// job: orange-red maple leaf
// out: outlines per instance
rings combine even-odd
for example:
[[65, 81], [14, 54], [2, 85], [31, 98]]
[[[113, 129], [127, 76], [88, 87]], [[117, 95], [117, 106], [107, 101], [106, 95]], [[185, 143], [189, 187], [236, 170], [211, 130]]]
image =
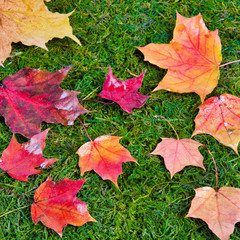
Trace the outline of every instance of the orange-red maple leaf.
[[[43, 0], [0, 0], [0, 66], [9, 55], [11, 51], [11, 43], [20, 41], [26, 45], [36, 45], [45, 49], [47, 49], [45, 43], [55, 37], [62, 38], [66, 36], [71, 38], [80, 44], [79, 40], [72, 34], [72, 29], [69, 23], [68, 17], [72, 14], [65, 14], [53, 13], [48, 10]], [[46, 2], [50, 2], [52, 0], [45, 0]]]
[[42, 172], [42, 170], [34, 168], [41, 166], [43, 168], [47, 167], [59, 159], [45, 159], [42, 155], [43, 150], [45, 147], [45, 140], [49, 129], [48, 129], [32, 137], [29, 142], [23, 144], [19, 144], [15, 138], [15, 136], [13, 136], [11, 141], [8, 147], [4, 151], [0, 160], [0, 168], [8, 173], [12, 177], [17, 180], [24, 181], [28, 181], [27, 179], [29, 175], [37, 174]]
[[166, 138], [162, 138], [162, 142], [159, 143], [156, 148], [151, 154], [156, 155], [160, 155], [164, 158], [164, 162], [166, 167], [170, 172], [171, 178], [175, 175], [174, 174], [182, 170], [185, 166], [189, 166], [189, 165], [203, 168], [205, 171], [205, 168], [203, 164], [203, 157], [197, 148], [203, 144], [201, 144], [191, 139], [180, 139]]
[[40, 133], [41, 129], [41, 122], [43, 121], [56, 124], [60, 123], [64, 125], [73, 125], [76, 118], [81, 114], [88, 112], [88, 110], [84, 109], [79, 103], [77, 96], [80, 92], [64, 90], [60, 87], [60, 84], [69, 71], [71, 67], [65, 68], [53, 73], [35, 69], [31, 69], [27, 67], [18, 71], [15, 75], [10, 75], [3, 80], [3, 84], [0, 87], [0, 115], [4, 117], [6, 123], [13, 133], [19, 133], [29, 138], [36, 134]]
[[240, 139], [240, 98], [229, 94], [223, 94], [219, 97], [212, 97], [208, 99], [197, 108], [199, 108], [199, 112], [195, 119], [195, 129], [193, 135], [204, 133], [209, 134], [216, 138], [218, 141], [226, 146], [231, 147], [238, 155], [238, 146]]
[[221, 43], [217, 30], [212, 32], [207, 29], [203, 20], [201, 14], [191, 18], [187, 18], [177, 13], [177, 20], [173, 35], [173, 40], [168, 44], [154, 44], [152, 43], [144, 47], [137, 47], [145, 56], [145, 60], [162, 68], [168, 69], [167, 74], [154, 90], [154, 91], [162, 89], [182, 93], [195, 92], [200, 96], [202, 101], [204, 101], [205, 96], [210, 93], [217, 85], [219, 77], [219, 66], [222, 58], [221, 51]]
[[186, 217], [199, 218], [206, 222], [211, 230], [222, 240], [228, 240], [229, 236], [233, 233], [235, 224], [240, 221], [240, 189], [231, 187], [223, 187], [216, 191], [210, 187], [204, 187], [202, 188], [195, 189], [196, 194], [193, 200], [192, 199], [191, 207]]
[[31, 206], [31, 213], [33, 221], [36, 225], [40, 221], [47, 227], [52, 229], [62, 236], [62, 231], [65, 226], [69, 224], [76, 226], [81, 226], [89, 221], [97, 221], [89, 215], [87, 208], [87, 204], [79, 200], [76, 195], [86, 180], [80, 180], [76, 181], [66, 178], [62, 181], [58, 182], [53, 182], [49, 176], [48, 179], [42, 184], [39, 187], [36, 191], [34, 197], [34, 202]]
[[119, 141], [121, 137], [114, 136], [110, 136], [104, 135], [106, 136], [101, 136], [97, 138], [93, 141], [88, 142], [83, 145], [78, 149], [77, 153], [79, 156], [79, 165], [81, 172], [81, 176], [87, 171], [93, 170], [102, 177], [103, 180], [110, 179], [117, 187], [117, 179], [120, 174], [122, 174], [122, 168], [121, 166], [123, 162], [127, 162], [131, 161], [137, 163], [137, 161], [133, 158], [128, 150], [121, 145], [120, 145]]

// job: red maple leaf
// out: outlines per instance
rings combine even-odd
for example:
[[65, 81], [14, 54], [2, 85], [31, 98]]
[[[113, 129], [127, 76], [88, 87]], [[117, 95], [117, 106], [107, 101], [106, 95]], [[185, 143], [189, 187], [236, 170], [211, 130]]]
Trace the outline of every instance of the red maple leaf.
[[104, 135], [106, 136], [101, 136], [97, 138], [93, 141], [88, 142], [83, 145], [78, 149], [77, 153], [79, 156], [79, 166], [81, 170], [81, 176], [87, 171], [93, 170], [103, 178], [101, 179], [110, 179], [117, 187], [117, 179], [120, 174], [122, 174], [122, 168], [121, 166], [123, 162], [129, 162], [127, 161], [137, 162], [131, 155], [129, 151], [120, 144], [119, 141], [121, 137], [114, 136], [110, 136]]
[[76, 195], [86, 180], [80, 180], [76, 181], [65, 178], [63, 181], [57, 182], [52, 181], [50, 176], [43, 184], [42, 183], [36, 191], [34, 197], [34, 202], [31, 206], [31, 213], [33, 221], [36, 225], [40, 221], [47, 227], [52, 229], [58, 233], [62, 238], [62, 231], [65, 226], [69, 224], [76, 226], [81, 226], [89, 221], [97, 221], [89, 215], [87, 208], [87, 204], [79, 200]]
[[113, 75], [111, 67], [109, 67], [109, 72], [105, 81], [103, 85], [103, 89], [101, 93], [97, 96], [110, 100], [112, 100], [120, 105], [123, 110], [129, 113], [132, 113], [132, 108], [140, 108], [145, 103], [149, 96], [141, 95], [138, 91], [138, 90], [141, 86], [142, 82], [145, 72], [135, 78], [131, 79], [127, 79], [125, 82], [120, 81]]
[[40, 166], [44, 168], [59, 160], [57, 159], [45, 159], [42, 155], [43, 150], [45, 147], [45, 140], [49, 129], [48, 129], [32, 137], [28, 142], [23, 144], [19, 144], [13, 135], [12, 139], [8, 147], [4, 151], [0, 160], [0, 168], [8, 173], [12, 177], [17, 180], [23, 181], [27, 182], [27, 179], [29, 175], [37, 174], [43, 171], [35, 168]]
[[7, 77], [3, 80], [3, 84], [0, 88], [0, 113], [5, 119], [6, 123], [13, 133], [19, 133], [29, 138], [36, 134], [40, 133], [41, 129], [41, 122], [43, 121], [56, 124], [60, 123], [64, 125], [73, 125], [75, 119], [81, 114], [88, 112], [89, 111], [85, 109], [79, 104], [77, 96], [80, 92], [63, 90], [59, 85], [63, 79], [67, 74], [71, 67], [69, 67], [60, 70], [54, 73], [42, 71], [42, 70], [31, 69], [27, 67], [19, 71], [15, 74]]

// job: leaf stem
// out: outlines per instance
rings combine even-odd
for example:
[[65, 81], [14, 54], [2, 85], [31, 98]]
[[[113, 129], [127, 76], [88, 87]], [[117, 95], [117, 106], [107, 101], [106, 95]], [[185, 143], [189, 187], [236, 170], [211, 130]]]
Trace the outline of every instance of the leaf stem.
[[90, 141], [93, 141], [89, 135], [84, 124], [80, 119], [81, 118], [77, 118], [80, 122], [82, 125], [84, 129], [86, 134]]
[[157, 117], [155, 118], [160, 117], [164, 119], [164, 120], [168, 122], [168, 123], [172, 128], [174, 131], [176, 135], [178, 140], [179, 140], [179, 137], [176, 131], [172, 125], [169, 121], [170, 120], [168, 120], [164, 117], [160, 115], [156, 115], [153, 117]]
[[218, 66], [221, 67], [234, 63], [236, 63], [240, 62], [240, 60], [234, 60], [236, 61], [232, 61]]
[[211, 156], [213, 160], [215, 166], [216, 180], [216, 186], [215, 187], [217, 193], [218, 190], [218, 172], [216, 162], [212, 154], [208, 148], [204, 145], [203, 146], [208, 152]]
[[10, 211], [1, 215], [0, 216], [1, 219], [2, 217], [16, 211], [20, 211], [18, 210], [23, 209], [30, 206], [24, 206], [19, 208], [18, 208]]
[[0, 174], [1, 175], [6, 173], [7, 172], [3, 172], [1, 173]]
[[19, 197], [28, 202], [33, 203], [33, 201], [31, 201], [14, 192], [9, 189], [8, 189], [4, 187], [0, 186], [0, 188], [1, 188], [9, 192], [10, 192], [15, 195]]

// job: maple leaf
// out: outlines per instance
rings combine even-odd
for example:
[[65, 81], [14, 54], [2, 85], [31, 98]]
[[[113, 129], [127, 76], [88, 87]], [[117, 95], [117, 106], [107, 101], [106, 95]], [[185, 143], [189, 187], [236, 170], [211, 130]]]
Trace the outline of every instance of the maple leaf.
[[12, 177], [17, 180], [23, 181], [27, 182], [27, 179], [29, 175], [37, 174], [43, 171], [35, 168], [40, 166], [44, 168], [59, 160], [57, 159], [47, 159], [43, 158], [42, 153], [45, 146], [45, 140], [49, 129], [48, 129], [32, 137], [29, 142], [23, 144], [19, 144], [13, 135], [12, 139], [8, 147], [4, 151], [0, 160], [0, 168], [8, 173]]
[[193, 200], [192, 199], [191, 207], [186, 217], [199, 218], [206, 222], [211, 230], [222, 240], [226, 240], [230, 237], [228, 236], [233, 233], [235, 223], [240, 222], [240, 189], [231, 187], [223, 187], [216, 191], [210, 187], [205, 187], [201, 188], [195, 189], [196, 194]]
[[195, 129], [192, 136], [203, 133], [210, 134], [220, 142], [226, 146], [231, 147], [238, 155], [238, 144], [240, 140], [240, 98], [229, 94], [223, 94], [219, 97], [212, 97], [208, 99], [197, 108], [199, 108], [199, 112], [195, 119]]
[[201, 144], [191, 139], [180, 139], [166, 138], [162, 138], [162, 142], [159, 143], [156, 148], [151, 154], [156, 155], [160, 155], [164, 158], [164, 162], [166, 167], [170, 172], [171, 178], [175, 175], [174, 174], [182, 170], [185, 166], [189, 166], [190, 165], [200, 167], [204, 169], [205, 171], [205, 168], [203, 164], [203, 157], [197, 148], [203, 144]]
[[56, 124], [60, 123], [64, 125], [73, 125], [76, 118], [81, 114], [88, 112], [88, 110], [84, 109], [79, 103], [77, 96], [80, 92], [63, 90], [59, 85], [63, 79], [67, 74], [71, 67], [69, 67], [60, 70], [54, 73], [33, 69], [27, 67], [19, 71], [15, 74], [7, 77], [3, 80], [3, 84], [0, 88], [0, 115], [5, 117], [5, 121], [13, 133], [19, 133], [29, 138], [36, 134], [40, 133], [41, 129], [41, 122], [43, 121]]
[[93, 141], [88, 142], [83, 145], [78, 149], [77, 153], [79, 156], [79, 165], [81, 172], [82, 177], [86, 171], [93, 170], [102, 177], [103, 180], [110, 179], [117, 187], [117, 179], [120, 174], [122, 174], [122, 169], [121, 165], [123, 162], [127, 162], [131, 161], [137, 163], [137, 161], [133, 158], [128, 150], [121, 145], [120, 145], [119, 141], [122, 137], [104, 135], [97, 138]]
[[[11, 51], [11, 43], [20, 41], [24, 44], [29, 46], [34, 45], [38, 46], [47, 50], [45, 43], [55, 37], [62, 38], [66, 36], [71, 38], [79, 44], [80, 44], [79, 40], [72, 34], [72, 29], [69, 23], [68, 17], [73, 13], [65, 14], [53, 13], [49, 11], [43, 1], [44, 0], [14, 0], [8, 1], [4, 0], [0, 0], [0, 64], [2, 64], [9, 55]], [[51, 0], [47, 0], [48, 3]]]
[[154, 44], [152, 43], [144, 47], [137, 47], [145, 56], [145, 60], [162, 68], [168, 69], [167, 74], [154, 90], [154, 91], [162, 89], [182, 93], [194, 92], [198, 94], [203, 102], [206, 95], [212, 92], [212, 91], [217, 85], [220, 73], [219, 70], [219, 66], [222, 59], [221, 50], [221, 43], [218, 35], [218, 31], [209, 31], [206, 27], [201, 15], [196, 16], [191, 18], [187, 18], [177, 13], [177, 20], [173, 35], [173, 40], [168, 44]]
[[47, 227], [52, 229], [58, 233], [62, 238], [62, 229], [68, 224], [76, 226], [81, 226], [89, 221], [97, 221], [89, 215], [87, 208], [87, 204], [79, 200], [76, 195], [86, 180], [80, 180], [76, 181], [65, 178], [63, 181], [57, 182], [52, 181], [50, 176], [48, 179], [42, 184], [39, 187], [36, 191], [34, 197], [34, 202], [31, 206], [31, 213], [33, 221], [36, 225], [40, 221]]
[[135, 78], [131, 79], [127, 79], [125, 82], [120, 81], [113, 75], [111, 67], [110, 66], [109, 71], [109, 72], [103, 86], [103, 91], [97, 96], [110, 100], [112, 100], [120, 105], [123, 110], [129, 113], [132, 113], [132, 108], [140, 108], [145, 103], [149, 96], [141, 95], [137, 90], [141, 87], [143, 78], [145, 74], [145, 72]]

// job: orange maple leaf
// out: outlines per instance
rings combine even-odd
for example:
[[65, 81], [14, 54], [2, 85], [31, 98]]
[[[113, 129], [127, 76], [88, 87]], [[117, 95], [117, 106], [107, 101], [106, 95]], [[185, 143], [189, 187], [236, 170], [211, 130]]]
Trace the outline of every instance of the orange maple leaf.
[[231, 147], [238, 155], [238, 146], [240, 139], [240, 98], [229, 94], [223, 94], [219, 97], [212, 97], [208, 99], [197, 108], [199, 108], [199, 112], [195, 119], [195, 129], [192, 135], [200, 134], [204, 133], [212, 135], [215, 138], [221, 143], [226, 146]]
[[205, 171], [205, 168], [203, 164], [203, 157], [197, 148], [203, 144], [201, 144], [191, 139], [180, 139], [166, 138], [162, 138], [162, 142], [159, 143], [156, 148], [151, 154], [156, 155], [160, 155], [164, 158], [164, 162], [166, 167], [170, 172], [171, 178], [175, 175], [174, 174], [182, 170], [185, 166], [189, 166], [190, 165], [200, 167], [204, 169]]
[[102, 177], [103, 180], [110, 179], [117, 187], [117, 179], [120, 174], [122, 174], [122, 168], [121, 166], [123, 162], [127, 162], [131, 161], [137, 163], [137, 161], [133, 158], [128, 150], [121, 145], [120, 145], [119, 141], [121, 137], [114, 136], [110, 136], [104, 135], [106, 136], [101, 136], [97, 138], [93, 141], [88, 142], [83, 145], [78, 149], [77, 153], [79, 156], [79, 165], [81, 172], [82, 177], [86, 171], [93, 170]]
[[36, 191], [34, 197], [34, 202], [31, 206], [31, 213], [33, 221], [36, 225], [40, 221], [46, 226], [52, 229], [58, 233], [62, 238], [62, 229], [68, 224], [76, 226], [81, 226], [89, 221], [97, 221], [89, 215], [87, 208], [87, 204], [79, 200], [76, 195], [86, 180], [80, 180], [76, 181], [66, 178], [62, 181], [58, 182], [53, 182], [49, 176], [48, 179], [42, 184], [39, 187]]
[[[43, 1], [43, 0], [12, 0], [10, 1], [0, 0], [0, 65], [2, 65], [5, 60], [9, 55], [11, 51], [11, 43], [20, 41], [26, 45], [34, 45], [38, 46], [47, 50], [45, 43], [55, 37], [62, 38], [66, 36], [71, 38], [75, 41], [80, 44], [79, 40], [72, 34], [72, 29], [69, 23], [68, 17], [73, 13], [65, 14], [53, 13], [49, 11]], [[52, 0], [44, 0], [47, 2]]]
[[204, 187], [202, 188], [195, 189], [196, 194], [193, 200], [192, 199], [191, 207], [186, 217], [199, 218], [206, 222], [211, 230], [222, 240], [228, 240], [229, 236], [233, 233], [235, 224], [240, 221], [240, 189], [231, 187], [223, 187], [216, 191], [210, 187]]
[[173, 35], [173, 40], [168, 44], [156, 44], [152, 43], [144, 47], [137, 47], [145, 56], [145, 60], [162, 68], [168, 69], [167, 74], [154, 90], [154, 91], [162, 89], [182, 93], [194, 92], [198, 94], [203, 102], [206, 95], [212, 92], [212, 91], [217, 85], [220, 73], [219, 68], [222, 59], [221, 50], [221, 43], [218, 34], [218, 30], [214, 31], [209, 31], [206, 27], [201, 15], [196, 16], [191, 18], [187, 18], [177, 13], [177, 20]]

